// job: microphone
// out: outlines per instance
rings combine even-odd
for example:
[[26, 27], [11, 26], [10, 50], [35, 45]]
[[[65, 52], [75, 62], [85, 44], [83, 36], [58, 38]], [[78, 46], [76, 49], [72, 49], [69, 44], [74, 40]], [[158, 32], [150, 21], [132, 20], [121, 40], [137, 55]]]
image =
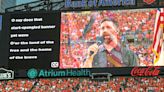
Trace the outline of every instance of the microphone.
[[[96, 36], [96, 43], [99, 47], [103, 42], [103, 40], [104, 40], [102, 36], [98, 36], [97, 38]], [[89, 55], [92, 56], [94, 53], [94, 51], [90, 51]]]
[[96, 42], [99, 47], [103, 42], [104, 40], [102, 36], [98, 36], [97, 38], [96, 36]]

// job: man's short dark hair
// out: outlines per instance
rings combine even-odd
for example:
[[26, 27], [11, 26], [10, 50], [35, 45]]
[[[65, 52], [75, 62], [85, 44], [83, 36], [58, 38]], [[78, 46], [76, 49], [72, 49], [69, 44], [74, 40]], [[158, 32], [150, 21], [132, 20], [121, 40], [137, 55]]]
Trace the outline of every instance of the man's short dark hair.
[[107, 17], [103, 19], [100, 23], [100, 26], [103, 22], [107, 21], [112, 22], [117, 30], [118, 34], [120, 31], [118, 28], [118, 24], [114, 19]]

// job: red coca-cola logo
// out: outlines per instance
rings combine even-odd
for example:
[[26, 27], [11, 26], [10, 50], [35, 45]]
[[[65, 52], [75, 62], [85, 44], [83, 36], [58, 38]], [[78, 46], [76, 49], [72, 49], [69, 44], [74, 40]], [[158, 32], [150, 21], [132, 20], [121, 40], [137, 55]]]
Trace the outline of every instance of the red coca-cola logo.
[[155, 0], [144, 0], [142, 1], [148, 4], [152, 4]]
[[138, 67], [134, 67], [131, 71], [131, 76], [158, 76], [160, 71], [159, 68], [161, 67], [157, 66], [149, 66], [151, 67], [144, 68]]

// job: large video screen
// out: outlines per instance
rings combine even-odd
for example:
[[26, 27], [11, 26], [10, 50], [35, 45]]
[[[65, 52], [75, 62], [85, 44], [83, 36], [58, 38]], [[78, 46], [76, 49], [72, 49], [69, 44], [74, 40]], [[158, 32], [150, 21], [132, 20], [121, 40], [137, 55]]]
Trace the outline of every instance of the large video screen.
[[[97, 10], [91, 11], [77, 11], [61, 12], [61, 19], [60, 42], [60, 68], [64, 69], [67, 68], [90, 68], [123, 67], [146, 66], [156, 66], [156, 52], [153, 48], [154, 41], [153, 36], [154, 38], [156, 16], [159, 9], [128, 9], [126, 10], [103, 10], [95, 11]], [[158, 65], [163, 65], [163, 63], [158, 63]]]
[[[12, 70], [18, 74], [17, 77], [33, 75], [33, 69], [38, 71], [39, 76], [45, 77], [42, 71], [46, 71], [46, 73], [50, 73], [54, 76], [86, 76], [85, 73], [82, 75], [76, 72], [86, 72], [88, 77], [93, 73], [110, 73], [117, 76], [122, 75], [130, 75], [131, 71], [137, 67], [141, 68], [146, 69], [145, 67], [149, 67], [150, 71], [160, 69], [161, 70], [164, 65], [163, 58], [164, 51], [162, 46], [163, 36], [163, 17], [160, 13], [163, 9], [153, 8], [143, 8], [141, 9], [130, 9], [108, 10], [87, 10], [67, 11], [55, 11], [47, 12], [43, 11], [37, 12], [30, 12], [8, 13], [4, 14], [3, 19], [3, 28], [0, 35], [1, 36], [0, 43], [1, 43], [0, 48], [1, 53], [0, 54], [1, 61], [0, 62], [0, 67], [7, 69]], [[53, 75], [55, 72], [59, 72], [59, 75]], [[28, 75], [27, 69], [32, 73]], [[156, 66], [162, 66], [160, 67], [156, 67]], [[32, 72], [29, 70], [32, 69]]]

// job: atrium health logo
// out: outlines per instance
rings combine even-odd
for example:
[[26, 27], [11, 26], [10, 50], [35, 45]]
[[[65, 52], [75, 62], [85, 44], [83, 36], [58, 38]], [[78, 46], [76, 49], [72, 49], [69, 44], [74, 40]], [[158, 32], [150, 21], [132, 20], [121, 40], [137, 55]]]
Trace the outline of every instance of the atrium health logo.
[[29, 69], [27, 73], [27, 76], [32, 79], [37, 77], [38, 73], [38, 71], [34, 68], [30, 69]]

